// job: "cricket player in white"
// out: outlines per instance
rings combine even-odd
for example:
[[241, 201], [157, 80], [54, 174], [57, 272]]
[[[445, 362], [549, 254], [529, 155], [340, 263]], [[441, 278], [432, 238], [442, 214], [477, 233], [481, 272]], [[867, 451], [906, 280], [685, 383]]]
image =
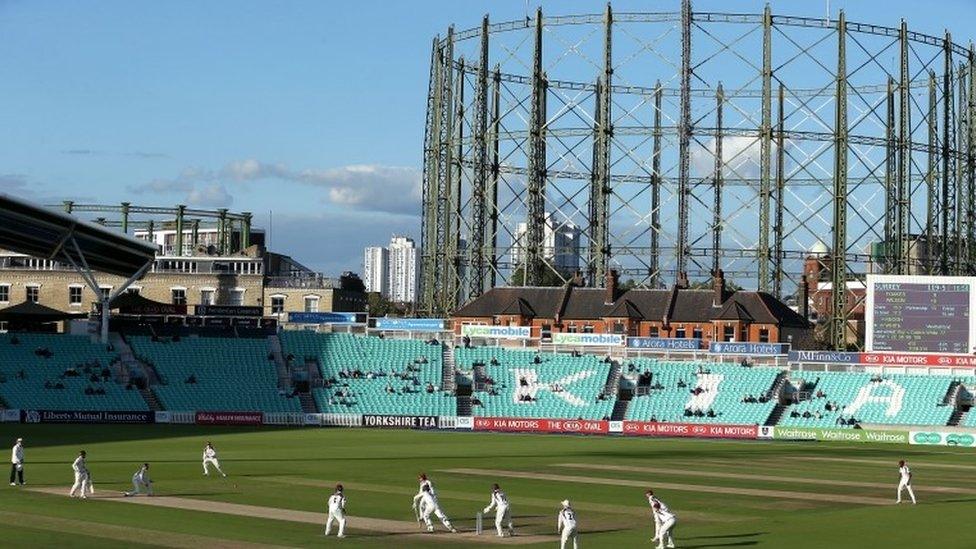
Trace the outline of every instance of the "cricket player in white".
[[658, 535], [658, 542], [657, 549], [664, 549], [667, 541], [666, 547], [671, 548], [675, 547], [673, 541], [672, 532], [676, 522], [676, 516], [660, 502], [656, 502], [653, 507], [655, 514], [659, 516], [661, 521], [660, 529]]
[[73, 485], [69, 493], [69, 497], [75, 497], [75, 493], [80, 490], [79, 498], [87, 499], [87, 491], [90, 490], [89, 484], [90, 474], [87, 468], [85, 451], [80, 451], [79, 455], [73, 463], [72, 468], [74, 472], [75, 480]]
[[419, 485], [418, 491], [413, 500], [413, 508], [418, 521], [420, 523], [420, 517], [423, 511], [423, 497], [424, 487], [427, 486], [432, 496], [436, 499], [436, 491], [431, 481], [430, 481], [425, 473], [420, 473], [418, 477]]
[[425, 524], [428, 532], [434, 532], [433, 524], [430, 517], [433, 515], [440, 519], [444, 526], [453, 533], [457, 533], [457, 529], [453, 527], [452, 523], [440, 508], [437, 498], [433, 493], [430, 485], [424, 485], [421, 489], [420, 496], [419, 514], [421, 519]]
[[15, 444], [12, 449], [11, 462], [12, 464], [10, 476], [10, 486], [16, 486], [15, 480], [19, 480], [19, 485], [25, 485], [23, 471], [24, 457], [23, 438], [17, 438]]
[[900, 480], [898, 485], [897, 498], [896, 503], [902, 503], [902, 491], [906, 489], [912, 501], [912, 504], [917, 504], [916, 499], [911, 485], [912, 473], [905, 460], [901, 460], [899, 463], [899, 470]]
[[567, 542], [572, 539], [573, 549], [578, 549], [579, 546], [577, 525], [575, 512], [572, 508], [569, 500], [564, 500], [561, 502], [562, 508], [558, 514], [557, 525], [557, 530], [561, 536], [561, 549], [566, 549]]
[[205, 477], [209, 475], [208, 465], [212, 465], [223, 477], [227, 476], [220, 467], [216, 451], [210, 442], [208, 440], [203, 453], [203, 459], [202, 463]]
[[506, 522], [509, 536], [514, 536], [514, 529], [511, 517], [510, 503], [506, 495], [500, 488], [497, 483], [492, 485], [492, 490], [490, 503], [482, 512], [487, 515], [494, 507], [496, 509], [495, 522], [498, 537], [504, 537], [502, 526]]
[[149, 496], [153, 496], [152, 480], [150, 479], [149, 472], [149, 463], [144, 463], [136, 473], [132, 476], [133, 491], [123, 493], [126, 497], [138, 495], [144, 491]]
[[338, 532], [337, 537], [341, 538], [345, 537], [344, 531], [346, 523], [345, 509], [346, 501], [343, 491], [343, 485], [337, 484], [334, 493], [328, 498], [328, 505], [329, 513], [325, 528], [325, 536], [330, 535], [333, 521], [338, 521]]
[[648, 503], [651, 508], [655, 526], [655, 534], [651, 541], [656, 542], [668, 543], [668, 547], [674, 547], [673, 539], [665, 540], [661, 539], [663, 520], [662, 522], [661, 515], [657, 509], [659, 508], [665, 512], [670, 514], [670, 509], [666, 504], [655, 496], [653, 490], [647, 490], [645, 493]]

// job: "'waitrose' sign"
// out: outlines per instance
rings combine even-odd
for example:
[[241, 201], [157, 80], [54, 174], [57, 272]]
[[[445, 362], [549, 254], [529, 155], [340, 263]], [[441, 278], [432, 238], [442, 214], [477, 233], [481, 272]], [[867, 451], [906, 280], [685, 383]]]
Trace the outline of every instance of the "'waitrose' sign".
[[509, 326], [493, 326], [466, 324], [462, 326], [462, 335], [474, 338], [507, 339], [527, 339], [531, 338], [531, 327]]
[[873, 442], [909, 444], [909, 433], [905, 431], [819, 428], [787, 427], [777, 426], [774, 431], [774, 438], [782, 440], [806, 440], [852, 442]]
[[620, 346], [624, 344], [625, 340], [625, 336], [621, 334], [599, 334], [577, 333], [553, 333], [551, 342], [555, 345], [580, 346]]

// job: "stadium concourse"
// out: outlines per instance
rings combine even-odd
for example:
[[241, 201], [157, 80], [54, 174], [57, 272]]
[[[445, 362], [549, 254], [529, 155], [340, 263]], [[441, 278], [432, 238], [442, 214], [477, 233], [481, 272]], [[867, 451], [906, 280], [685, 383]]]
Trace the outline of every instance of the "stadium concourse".
[[481, 430], [543, 430], [554, 421], [552, 431], [621, 432], [632, 434], [705, 434], [711, 431], [676, 427], [691, 425], [737, 426], [745, 429], [741, 438], [755, 438], [763, 427], [845, 429], [868, 426], [887, 428], [974, 426], [973, 416], [966, 411], [976, 388], [976, 376], [793, 370], [781, 366], [722, 361], [717, 358], [686, 360], [549, 352], [492, 346], [465, 346], [436, 341], [308, 331], [286, 331], [267, 337], [148, 336], [113, 332], [107, 345], [87, 336], [29, 333], [0, 334], [0, 402], [9, 421], [63, 421], [56, 413], [128, 412], [147, 421], [218, 423], [271, 423], [470, 428]]

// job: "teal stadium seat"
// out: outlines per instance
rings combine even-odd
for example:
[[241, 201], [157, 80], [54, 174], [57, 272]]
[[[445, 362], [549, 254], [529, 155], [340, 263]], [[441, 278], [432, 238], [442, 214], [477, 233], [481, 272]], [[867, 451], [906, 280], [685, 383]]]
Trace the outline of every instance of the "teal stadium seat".
[[[154, 342], [147, 336], [133, 336], [128, 338], [130, 345], [137, 356], [153, 365], [164, 383], [151, 386], [152, 390], [166, 410], [181, 411], [259, 411], [267, 413], [289, 412], [300, 413], [302, 409], [299, 399], [279, 394], [275, 364], [267, 358], [269, 350], [267, 339], [185, 337], [176, 342], [165, 340]], [[196, 383], [185, 383], [190, 376], [196, 377]]]
[[[112, 380], [91, 382], [89, 373], [84, 373], [87, 364], [93, 373], [100, 374], [102, 369], [117, 359], [116, 353], [107, 350], [106, 346], [87, 337], [56, 334], [18, 334], [0, 334], [0, 397], [8, 408], [92, 411], [145, 411], [149, 409], [137, 389], [127, 389]], [[38, 355], [34, 352], [40, 348], [48, 349], [52, 353], [49, 359]], [[104, 394], [84, 394], [87, 387], [104, 390]], [[63, 389], [45, 388], [45, 382], [63, 385]], [[68, 369], [75, 369], [79, 376], [62, 376]], [[16, 339], [18, 344], [11, 343]]]
[[[743, 398], [750, 395], [757, 399], [771, 390], [780, 371], [774, 368], [746, 367], [736, 364], [658, 360], [646, 358], [635, 358], [626, 360], [625, 371], [633, 363], [635, 375], [648, 370], [651, 374], [651, 385], [664, 387], [659, 389], [651, 389], [648, 394], [633, 397], [627, 410], [626, 420], [647, 421], [651, 420], [690, 423], [714, 423], [748, 425], [763, 424], [769, 417], [776, 404], [775, 399], [764, 402], [742, 402]], [[685, 416], [685, 409], [700, 410], [704, 415], [710, 410], [714, 413], [714, 417]], [[702, 387], [702, 393], [696, 396], [691, 393], [697, 387]]]
[[[894, 425], [946, 425], [953, 411], [952, 407], [943, 403], [953, 378], [925, 375], [883, 375], [880, 381], [871, 381], [875, 376], [869, 373], [843, 372], [794, 372], [789, 376], [793, 384], [799, 386], [804, 384], [812, 399], [802, 401], [786, 408], [779, 425], [797, 427], [841, 427], [838, 418], [848, 419], [853, 416], [859, 423]], [[827, 410], [827, 403], [837, 403], [838, 410]], [[813, 417], [801, 417], [808, 412]], [[817, 393], [823, 393], [824, 397], [817, 397]], [[793, 417], [795, 411], [800, 417]]]
[[[336, 383], [327, 388], [313, 388], [312, 393], [319, 409], [326, 413], [441, 416], [456, 415], [456, 397], [441, 390], [442, 366], [441, 348], [418, 340], [392, 339], [339, 333], [323, 334], [306, 331], [286, 331], [281, 334], [283, 349], [300, 360], [314, 359], [318, 362], [323, 380], [335, 379]], [[339, 375], [344, 370], [352, 372], [358, 370], [369, 376], [355, 379]], [[425, 391], [429, 383], [435, 387], [433, 394]]]

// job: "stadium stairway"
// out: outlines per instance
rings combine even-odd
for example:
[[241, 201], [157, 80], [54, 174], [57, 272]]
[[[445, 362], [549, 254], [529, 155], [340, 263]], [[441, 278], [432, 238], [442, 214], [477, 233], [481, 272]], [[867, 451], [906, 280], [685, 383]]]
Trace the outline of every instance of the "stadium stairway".
[[603, 392], [604, 396], [616, 397], [620, 386], [620, 380], [622, 376], [622, 365], [616, 360], [611, 363], [611, 366]]
[[150, 411], [162, 411], [163, 407], [156, 396], [151, 390], [147, 388], [148, 389], [141, 389], [139, 392], [143, 399], [146, 403]]
[[278, 380], [278, 385], [279, 389], [290, 390], [292, 385], [291, 380], [283, 353], [280, 338], [276, 335], [268, 336], [269, 351], [275, 363]]
[[455, 375], [455, 370], [456, 366], [454, 354], [454, 346], [445, 342], [441, 343], [442, 363], [442, 372], [441, 391], [447, 391], [454, 392], [457, 387]]
[[787, 410], [788, 406], [784, 404], [778, 403], [773, 409], [770, 414], [768, 418], [764, 423], [765, 426], [773, 426], [778, 424], [784, 413]]
[[463, 417], [468, 417], [472, 415], [472, 410], [471, 397], [468, 395], [458, 395], [456, 407], [457, 407], [457, 415]]
[[299, 392], [298, 396], [301, 406], [303, 413], [318, 413], [319, 411], [318, 407], [311, 393], [307, 392]]
[[949, 426], [959, 426], [960, 424], [965, 418], [968, 415], [969, 411], [958, 409], [953, 412], [947, 424]]
[[610, 417], [610, 421], [622, 421], [626, 418], [627, 410], [630, 404], [630, 400], [618, 399], [615, 403], [612, 411]]

